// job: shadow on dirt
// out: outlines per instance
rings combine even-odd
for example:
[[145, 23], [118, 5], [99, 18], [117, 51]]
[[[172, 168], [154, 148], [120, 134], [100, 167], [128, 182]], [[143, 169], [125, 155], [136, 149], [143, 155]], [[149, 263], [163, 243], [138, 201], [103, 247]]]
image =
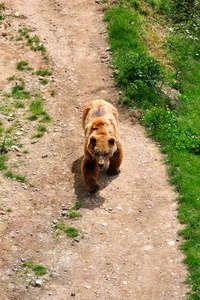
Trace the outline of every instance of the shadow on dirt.
[[[86, 208], [91, 210], [101, 206], [105, 202], [105, 198], [100, 196], [98, 192], [94, 194], [90, 194], [85, 185], [82, 178], [81, 171], [81, 164], [83, 157], [82, 155], [81, 157], [73, 162], [72, 168], [72, 172], [74, 175], [74, 190], [75, 194], [77, 197], [77, 202], [81, 203], [82, 204], [82, 208]], [[103, 170], [99, 175], [98, 180], [98, 181], [100, 185], [100, 190], [102, 190], [107, 186], [111, 183], [110, 182], [116, 178], [116, 176], [112, 177], [107, 176]]]

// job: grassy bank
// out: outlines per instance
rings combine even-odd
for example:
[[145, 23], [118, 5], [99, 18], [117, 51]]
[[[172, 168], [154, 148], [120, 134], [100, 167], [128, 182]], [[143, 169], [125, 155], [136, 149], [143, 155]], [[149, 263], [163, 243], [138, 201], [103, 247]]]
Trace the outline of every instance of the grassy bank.
[[117, 83], [122, 92], [121, 102], [131, 107], [141, 109], [143, 113], [142, 121], [151, 136], [161, 145], [161, 149], [166, 155], [171, 182], [179, 193], [179, 221], [185, 225], [185, 229], [180, 232], [185, 240], [181, 247], [186, 255], [185, 262], [189, 269], [187, 282], [191, 287], [190, 299], [200, 299], [200, 164], [200, 83], [200, 49], [199, 2], [190, 0], [181, 1], [161, 0], [148, 1], [132, 0], [119, 1], [113, 3], [106, 1], [107, 8], [105, 17], [108, 27], [110, 49], [112, 53], [112, 68]]

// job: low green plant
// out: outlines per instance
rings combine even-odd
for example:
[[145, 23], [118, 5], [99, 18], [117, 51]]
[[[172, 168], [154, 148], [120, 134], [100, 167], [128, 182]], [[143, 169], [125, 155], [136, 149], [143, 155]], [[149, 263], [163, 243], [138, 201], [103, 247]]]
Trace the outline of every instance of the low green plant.
[[72, 212], [69, 213], [69, 218], [72, 219], [76, 219], [82, 216], [80, 213], [77, 213], [72, 211]]
[[8, 159], [9, 158], [5, 155], [2, 155], [1, 153], [0, 158], [0, 170], [4, 170], [8, 168], [7, 167], [5, 163]]
[[24, 70], [27, 68], [24, 68], [28, 66], [28, 62], [24, 61], [21, 61], [17, 63], [17, 69], [20, 70]]
[[17, 85], [13, 87], [12, 90], [11, 94], [7, 94], [5, 95], [9, 98], [13, 97], [11, 98], [20, 99], [30, 99], [31, 97], [30, 93], [27, 91], [23, 89], [25, 88], [21, 85]]
[[18, 30], [18, 32], [19, 32], [21, 36], [23, 36], [28, 39], [29, 37], [29, 33], [32, 32], [32, 29], [30, 29], [25, 27], [23, 28]]
[[51, 76], [52, 74], [52, 72], [47, 69], [40, 69], [34, 73], [37, 75], [39, 75], [43, 77], [47, 76]]
[[0, 5], [0, 28], [1, 26], [1, 21], [5, 19], [5, 14], [4, 13], [5, 9], [5, 5], [6, 4], [2, 3]]
[[41, 84], [45, 85], [48, 84], [48, 80], [46, 79], [41, 79], [39, 80]]
[[17, 174], [15, 174], [11, 171], [8, 171], [4, 173], [4, 176], [10, 179], [15, 179], [21, 182], [25, 183], [26, 181], [26, 176], [22, 176]]
[[37, 130], [41, 132], [47, 132], [47, 128], [46, 127], [42, 125], [38, 125]]
[[43, 111], [42, 106], [43, 108], [43, 105], [42, 100], [38, 99], [40, 100], [33, 100], [30, 104], [30, 111], [35, 115], [41, 115]]
[[45, 134], [42, 132], [40, 132], [32, 136], [32, 138], [40, 138]]
[[0, 154], [7, 154], [8, 153], [8, 149], [6, 143], [6, 141], [5, 136], [4, 138], [0, 145]]
[[52, 90], [50, 94], [53, 98], [56, 94], [55, 90]]
[[41, 115], [43, 115], [43, 117], [40, 121], [40, 122], [45, 123], [50, 123], [51, 121], [51, 117], [45, 112]]
[[[25, 268], [30, 269], [35, 272], [35, 275], [38, 276], [42, 276], [46, 274], [47, 272], [47, 271], [46, 267], [45, 267], [41, 265], [37, 265], [35, 264], [31, 261], [27, 262], [24, 262], [22, 266]], [[27, 274], [27, 270], [25, 270], [26, 272]]]
[[38, 36], [36, 35], [34, 35], [31, 39], [29, 36], [27, 44], [30, 46], [31, 50], [37, 51], [41, 51], [44, 56], [46, 53], [46, 49], [43, 44], [43, 42], [42, 44]]
[[78, 229], [77, 229], [73, 227], [68, 227], [63, 223], [59, 223], [61, 224], [56, 224], [55, 227], [55, 229], [57, 229], [61, 230], [68, 235], [66, 236], [68, 237], [74, 237], [78, 236]]
[[37, 120], [38, 118], [38, 116], [34, 114], [30, 116], [29, 115], [28, 120], [33, 121]]
[[15, 108], [24, 108], [25, 106], [23, 102], [19, 101], [15, 101]]

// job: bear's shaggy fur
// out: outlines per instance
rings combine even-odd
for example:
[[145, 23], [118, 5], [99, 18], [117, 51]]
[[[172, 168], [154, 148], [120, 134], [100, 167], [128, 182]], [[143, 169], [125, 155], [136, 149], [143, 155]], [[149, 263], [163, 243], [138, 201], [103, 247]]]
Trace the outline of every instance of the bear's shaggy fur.
[[83, 179], [88, 188], [90, 193], [96, 192], [99, 188], [97, 181], [98, 174], [100, 169], [109, 164], [107, 172], [108, 175], [115, 175], [119, 173], [119, 169], [121, 164], [123, 160], [124, 154], [123, 148], [119, 138], [118, 113], [115, 107], [103, 100], [94, 100], [89, 103], [84, 107], [83, 112], [83, 128], [85, 131], [85, 135], [84, 158], [82, 162], [82, 167], [81, 167]]

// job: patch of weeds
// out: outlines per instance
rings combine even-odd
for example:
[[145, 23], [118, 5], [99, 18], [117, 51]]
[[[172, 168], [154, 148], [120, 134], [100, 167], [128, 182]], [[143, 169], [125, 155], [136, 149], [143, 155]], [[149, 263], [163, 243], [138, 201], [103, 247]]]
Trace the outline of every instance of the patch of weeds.
[[75, 204], [71, 209], [72, 210], [79, 210], [82, 206], [82, 204], [77, 202]]
[[41, 132], [39, 133], [38, 133], [32, 136], [32, 138], [40, 138], [45, 134]]
[[44, 115], [44, 117], [39, 121], [45, 123], [50, 123], [51, 122], [51, 118], [46, 112], [41, 115]]
[[28, 39], [29, 37], [29, 33], [32, 32], [32, 29], [29, 29], [24, 27], [24, 28], [18, 30], [18, 32], [19, 32], [21, 36], [23, 36]]
[[38, 125], [37, 130], [41, 132], [47, 132], [47, 128], [46, 127], [42, 125]]
[[46, 274], [47, 272], [47, 271], [46, 267], [45, 267], [41, 265], [37, 265], [35, 264], [31, 261], [27, 262], [24, 262], [22, 266], [25, 268], [27, 268], [25, 271], [26, 274], [28, 270], [27, 269], [31, 269], [34, 272], [36, 276], [42, 276]]
[[14, 97], [12, 98], [19, 99], [29, 99], [31, 96], [29, 92], [23, 89], [25, 88], [21, 85], [17, 85], [13, 87], [12, 90], [11, 94], [7, 94], [4, 96], [7, 96], [9, 98]]
[[38, 118], [38, 116], [34, 114], [34, 115], [29, 116], [28, 119], [28, 120], [33, 121], [37, 120]]
[[38, 36], [36, 35], [34, 35], [31, 39], [29, 36], [27, 44], [30, 46], [31, 50], [37, 51], [41, 51], [44, 56], [46, 53], [46, 49], [43, 44], [40, 40]]
[[24, 36], [27, 40], [27, 45], [30, 46], [31, 50], [36, 51], [41, 51], [42, 54], [44, 59], [47, 60], [48, 60], [48, 56], [46, 54], [46, 49], [43, 44], [40, 40], [38, 36], [36, 35], [35, 35], [32, 37], [31, 38], [29, 33], [33, 31], [32, 29], [26, 28], [21, 28], [23, 29], [19, 29], [18, 31], [23, 38]]
[[69, 218], [72, 219], [77, 219], [77, 218], [82, 216], [80, 213], [72, 212], [69, 213]]
[[0, 170], [4, 170], [8, 168], [7, 167], [5, 163], [8, 159], [6, 155], [2, 155], [1, 153], [0, 158]]
[[46, 123], [50, 123], [51, 119], [51, 118], [48, 114], [48, 113], [43, 110], [43, 98], [39, 95], [35, 95], [35, 100], [32, 100], [32, 101], [29, 106], [30, 110], [33, 114], [33, 115], [27, 118], [32, 121], [36, 120], [36, 117], [39, 115], [43, 116], [40, 122]]
[[3, 141], [0, 145], [0, 154], [7, 154], [8, 152], [8, 150], [6, 146], [6, 140], [5, 137]]
[[13, 172], [12, 171], [8, 171], [4, 173], [4, 176], [10, 179], [14, 179], [19, 181], [23, 183], [27, 182], [26, 181], [26, 176], [16, 175], [18, 174], [13, 174]]
[[34, 73], [37, 75], [39, 75], [43, 77], [47, 76], [51, 76], [52, 74], [52, 72], [47, 69], [40, 69]]
[[41, 84], [45, 85], [48, 84], [48, 80], [46, 79], [41, 79], [39, 80]]
[[[17, 36], [16, 41], [22, 41], [23, 39], [21, 36], [19, 37], [18, 38]], [[14, 37], [13, 36], [13, 38], [14, 38]]]
[[14, 75], [10, 77], [9, 76], [8, 81], [20, 81], [23, 86], [24, 86], [24, 79], [20, 77], [17, 77]]
[[77, 229], [73, 227], [68, 227], [63, 223], [59, 224], [56, 224], [55, 227], [54, 225], [55, 229], [59, 229], [60, 230], [67, 234], [67, 237], [74, 237], [78, 236], [78, 229]]
[[28, 62], [24, 61], [21, 61], [17, 63], [17, 69], [20, 70], [24, 70], [27, 68], [24, 68], [28, 66]]
[[6, 131], [6, 133], [12, 133], [12, 132], [15, 127], [15, 125], [11, 125]]
[[6, 210], [6, 212], [13, 212], [13, 210], [9, 208], [9, 209]]
[[19, 101], [15, 101], [15, 108], [24, 108], [25, 106], [23, 102]]
[[56, 94], [55, 90], [52, 90], [50, 93], [50, 94], [53, 98]]
[[24, 154], [28, 154], [30, 152], [28, 150], [24, 150], [23, 152]]
[[70, 209], [69, 210], [69, 218], [72, 219], [76, 219], [82, 216], [81, 214], [76, 212], [76, 211], [80, 209], [82, 205], [80, 204], [82, 203], [75, 203], [75, 205]]
[[1, 25], [1, 21], [5, 19], [5, 14], [3, 13], [5, 10], [5, 5], [6, 4], [2, 3], [0, 5], [0, 27]]
[[30, 110], [33, 114], [37, 115], [41, 115], [43, 111], [42, 108], [43, 105], [42, 100], [38, 99], [40, 100], [33, 100], [30, 104]]

